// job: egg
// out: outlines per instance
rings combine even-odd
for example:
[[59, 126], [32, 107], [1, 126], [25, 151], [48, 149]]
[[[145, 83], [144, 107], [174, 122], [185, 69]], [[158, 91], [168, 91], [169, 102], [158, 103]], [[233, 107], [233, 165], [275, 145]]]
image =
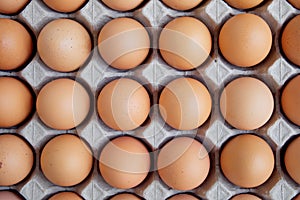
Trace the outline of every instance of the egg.
[[255, 135], [249, 134], [243, 134], [234, 137], [227, 142], [223, 148], [221, 152], [220, 159], [220, 163], [222, 171], [226, 178], [232, 183], [238, 186], [245, 188], [253, 188], [259, 186], [268, 180], [272, 173], [274, 168], [274, 157], [273, 152], [271, 148], [267, 142], [261, 138]]
[[288, 173], [293, 180], [299, 184], [300, 184], [300, 171], [299, 173], [300, 162], [298, 158], [299, 158], [300, 154], [299, 152], [300, 138], [298, 135], [296, 138], [292, 140], [292, 141], [287, 147], [284, 157], [284, 161], [285, 167]]
[[20, 182], [26, 178], [32, 170], [34, 162], [34, 153], [29, 145], [24, 139], [13, 134], [1, 134], [0, 137], [0, 186], [11, 186], [16, 184]]
[[[19, 13], [30, 1], [31, 0], [1, 0], [0, 3], [0, 13], [5, 14], [6, 14], [10, 15]], [[0, 28], [1, 31], [3, 29], [1, 28]]]
[[146, 58], [149, 52], [150, 44], [150, 39], [149, 35], [147, 31], [141, 23], [134, 19], [125, 17], [123, 18], [117, 18], [110, 21], [106, 24], [104, 26], [101, 30], [98, 37], [98, 49], [101, 56], [108, 65], [117, 69], [124, 70], [128, 70], [136, 67], [140, 65]]
[[300, 195], [297, 195], [297, 196], [292, 199], [294, 200], [300, 200]]
[[188, 194], [178, 194], [176, 195], [175, 195], [167, 199], [168, 200], [198, 200], [200, 199], [192, 195]]
[[106, 125], [115, 130], [120, 130], [125, 131], [132, 130], [137, 128], [145, 121], [148, 116], [150, 109], [150, 99], [148, 94], [145, 88], [141, 84], [134, 80], [127, 78], [122, 78], [111, 81], [105, 86], [101, 91], [98, 97], [97, 102], [97, 108], [99, 116]]
[[63, 134], [55, 137], [48, 141], [42, 150], [40, 160], [40, 164], [42, 172], [49, 181], [56, 185], [65, 187], [72, 186], [76, 185], [84, 181], [89, 174], [92, 168], [93, 164], [93, 155], [91, 150], [84, 141], [75, 135], [67, 134]]
[[288, 22], [288, 23], [284, 29], [283, 29], [281, 41], [282, 49], [286, 57], [293, 63], [299, 67], [300, 67], [300, 56], [299, 58], [300, 51], [300, 47], [299, 49], [300, 43], [300, 33], [299, 29], [300, 23], [300, 15], [295, 16], [297, 17], [292, 18], [292, 20]]
[[133, 194], [127, 193], [120, 193], [122, 194], [118, 194], [108, 199], [111, 200], [141, 200], [143, 199]]
[[103, 3], [110, 8], [119, 11], [129, 11], [134, 9], [140, 5], [143, 1], [144, 0], [121, 0], [123, 1], [115, 0], [102, 0]]
[[82, 7], [80, 6], [83, 6], [86, 1], [87, 0], [43, 0], [45, 4], [55, 11], [68, 13], [76, 11]]
[[268, 122], [271, 117], [273, 113], [274, 107], [274, 101], [272, 93], [266, 84], [260, 80], [256, 78], [248, 77], [240, 77], [230, 82], [224, 89], [221, 95], [220, 100], [220, 106], [221, 112], [223, 116], [228, 123], [235, 128], [242, 130], [253, 130], [261, 127]]
[[48, 200], [85, 200], [77, 194], [73, 192], [60, 192], [50, 197]]
[[102, 150], [100, 154], [99, 161], [99, 168], [101, 175], [106, 182], [111, 186], [117, 188], [124, 189], [128, 189], [133, 188], [137, 186], [143, 182], [147, 176], [150, 169], [151, 160], [150, 159], [150, 155], [145, 145], [137, 139], [129, 136], [120, 136], [108, 142]]
[[176, 129], [181, 130], [190, 130], [195, 129], [202, 125], [206, 121], [210, 115], [212, 106], [212, 100], [210, 94], [205, 85], [198, 81], [192, 78], [187, 78], [183, 77], [174, 80], [167, 84], [163, 90], [159, 98], [159, 107], [160, 113], [162, 117], [168, 125]]
[[90, 110], [90, 99], [89, 95], [84, 87], [78, 82], [68, 78], [59, 78], [48, 83], [41, 89], [38, 95], [36, 103], [36, 107], [38, 115], [45, 124], [51, 128], [61, 130], [66, 130], [71, 129], [80, 125], [87, 116]]
[[257, 6], [263, 2], [263, 0], [249, 0], [245, 1], [237, 0], [223, 0], [226, 2], [231, 6], [235, 8], [244, 10], [245, 9], [249, 9], [253, 8]]
[[23, 199], [20, 195], [15, 192], [9, 191], [7, 191], [3, 190], [5, 191], [0, 191], [0, 200], [23, 200]]
[[160, 149], [157, 160], [157, 167], [158, 173], [163, 182], [171, 188], [177, 190], [183, 190], [181, 191], [191, 190], [197, 187], [203, 183], [208, 175], [210, 168], [210, 159], [208, 153], [206, 149], [201, 143], [196, 140], [192, 138], [186, 137], [179, 137], [173, 139], [166, 144]]
[[40, 57], [45, 64], [50, 68], [56, 71], [63, 72], [70, 72], [76, 70], [80, 67], [83, 66], [90, 54], [92, 49], [92, 45], [90, 36], [86, 29], [82, 25], [75, 21], [70, 19], [56, 19], [47, 24], [41, 31], [38, 37], [37, 44], [37, 49]]
[[270, 51], [272, 46], [272, 33], [268, 24], [260, 17], [254, 14], [247, 13], [243, 13], [232, 17], [227, 21], [225, 23], [221, 29], [219, 36], [219, 47], [222, 54], [228, 62], [239, 67], [251, 67], [256, 65], [262, 62], [266, 58]]
[[262, 199], [254, 195], [250, 194], [241, 194], [237, 195], [230, 199], [233, 200], [262, 200]]
[[298, 0], [289, 0], [287, 1], [295, 7], [295, 8], [300, 9], [300, 1]]
[[32, 111], [33, 107], [33, 97], [31, 92], [29, 88], [22, 82], [15, 78], [11, 77], [0, 77], [0, 127], [7, 128], [11, 127], [16, 126], [23, 122], [27, 119]]
[[[33, 43], [31, 35], [23, 25], [16, 21], [11, 19], [5, 19], [1, 18], [0, 21], [0, 70], [14, 70], [19, 68], [26, 64], [26, 63], [30, 58], [33, 53]], [[0, 1], [0, 10], [1, 8], [1, 3], [4, 1]], [[15, 1], [10, 1], [13, 2]]]
[[181, 11], [184, 11], [189, 10], [194, 8], [202, 2], [202, 0], [184, 0], [186, 1], [178, 0], [162, 0], [162, 2], [173, 9]]
[[205, 24], [199, 20], [195, 18], [191, 17], [178, 17], [168, 23], [162, 30], [159, 39], [159, 48], [161, 55], [168, 65], [176, 69], [181, 70], [190, 70], [198, 67], [206, 61], [209, 56], [212, 46], [212, 39], [209, 31]]

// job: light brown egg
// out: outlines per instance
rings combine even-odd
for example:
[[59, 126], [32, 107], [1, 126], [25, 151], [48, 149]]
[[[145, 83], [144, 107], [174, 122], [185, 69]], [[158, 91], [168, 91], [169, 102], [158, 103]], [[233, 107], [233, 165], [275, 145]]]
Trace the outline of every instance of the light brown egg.
[[210, 166], [210, 159], [207, 151], [205, 147], [199, 142], [191, 138], [185, 137], [181, 137], [170, 140], [167, 144], [163, 146], [158, 155], [157, 163], [157, 167], [160, 178], [171, 188], [177, 190], [191, 190], [197, 187], [204, 182], [209, 172]]
[[287, 1], [295, 7], [295, 8], [300, 9], [300, 1], [298, 0], [289, 0]]
[[[0, 19], [0, 70], [13, 70], [18, 68], [24, 65], [30, 58], [33, 52], [33, 44], [32, 37], [23, 25], [18, 22], [14, 20], [8, 19]], [[0, 9], [1, 7], [1, 1], [0, 2]]]
[[60, 192], [50, 197], [48, 200], [85, 200], [77, 194], [73, 192]]
[[272, 173], [274, 168], [274, 156], [271, 148], [266, 141], [259, 137], [251, 134], [244, 134], [231, 138], [229, 142], [225, 144], [224, 148], [221, 153], [220, 158], [220, 163], [222, 171], [225, 176], [229, 181], [238, 186], [246, 188], [251, 188], [259, 186], [268, 180]]
[[18, 183], [26, 178], [30, 172], [33, 167], [34, 159], [34, 154], [31, 148], [27, 142], [21, 138], [15, 135], [11, 134], [2, 134], [0, 137], [0, 186], [10, 186]]
[[257, 6], [263, 2], [263, 0], [249, 0], [245, 1], [237, 0], [223, 0], [226, 2], [231, 6], [235, 8], [244, 10], [245, 9], [249, 9], [253, 8]]
[[45, 4], [54, 10], [59, 12], [63, 12], [68, 13], [73, 12], [79, 9], [86, 1], [87, 0], [43, 0]]
[[118, 194], [108, 199], [111, 200], [142, 200], [142, 199], [135, 195], [127, 193], [121, 193], [123, 194]]
[[178, 194], [176, 195], [175, 195], [167, 199], [168, 200], [198, 200], [200, 199], [195, 197], [195, 196], [187, 194]]
[[143, 1], [144, 0], [121, 0], [123, 1], [117, 0], [102, 0], [103, 3], [110, 8], [119, 11], [129, 11], [134, 9], [140, 5]]
[[121, 78], [112, 81], [107, 84], [101, 91], [98, 97], [97, 103], [97, 107], [98, 113], [100, 117], [106, 125], [113, 129], [118, 130], [124, 130], [122, 131], [132, 130], [139, 127], [147, 118], [150, 110], [150, 99], [148, 94], [145, 88], [141, 84], [134, 80], [126, 78]]
[[99, 167], [101, 175], [107, 183], [113, 187], [123, 189], [129, 189], [135, 187], [144, 181], [150, 169], [150, 155], [147, 149], [143, 143], [133, 137], [125, 136], [120, 137], [116, 138], [111, 141], [107, 143], [101, 152], [99, 160]]
[[150, 39], [148, 33], [144, 27], [141, 23], [131, 18], [117, 18], [110, 21], [102, 28], [98, 37], [98, 49], [101, 56], [105, 61], [109, 65], [117, 69], [126, 70], [134, 68], [140, 65], [146, 58], [149, 52], [150, 44]]
[[233, 200], [262, 200], [262, 199], [254, 195], [250, 194], [241, 194], [237, 195], [230, 199]]
[[[20, 12], [30, 1], [31, 0], [1, 0], [0, 3], [0, 13], [4, 14], [8, 14], [10, 15], [12, 14], [16, 14]], [[3, 29], [1, 28], [0, 28], [1, 31]]]
[[229, 19], [224, 25], [221, 29], [219, 37], [219, 45], [221, 52], [227, 61], [234, 65], [241, 67], [251, 67], [256, 65], [262, 62], [266, 58], [270, 51], [272, 44], [272, 33], [268, 24], [260, 17], [254, 14], [245, 13], [243, 14], [239, 14]]
[[30, 91], [26, 85], [17, 79], [12, 77], [0, 77], [0, 127], [8, 128], [14, 126], [18, 125], [24, 121], [29, 115], [32, 111], [33, 105], [33, 97]]
[[299, 66], [300, 68], [300, 56], [299, 58], [300, 51], [300, 47], [299, 49], [300, 43], [300, 33], [299, 29], [300, 23], [300, 15], [298, 15], [292, 19], [287, 25], [284, 29], [282, 35], [281, 41], [282, 49], [287, 58], [293, 63]]
[[242, 130], [253, 130], [262, 127], [271, 117], [273, 112], [274, 106], [274, 101], [273, 96], [270, 90], [267, 85], [258, 79], [250, 77], [242, 77], [234, 80], [227, 85], [223, 91], [221, 95], [220, 102], [220, 106], [221, 112], [223, 116], [228, 123], [235, 128]]
[[209, 55], [212, 47], [212, 39], [209, 31], [205, 24], [199, 20], [195, 18], [191, 17], [180, 17], [174, 19], [165, 26], [162, 31], [159, 38], [159, 49], [162, 56], [165, 61], [171, 66], [179, 70], [190, 70], [198, 67], [205, 62]]
[[297, 196], [292, 199], [294, 200], [300, 200], [300, 195], [297, 195]]
[[184, 11], [189, 10], [194, 8], [202, 2], [202, 0], [184, 0], [186, 1], [178, 0], [162, 0], [163, 4], [164, 3], [168, 6], [176, 10]]
[[166, 122], [167, 124], [176, 129], [183, 130], [190, 130], [195, 129], [202, 125], [208, 118], [211, 112], [212, 102], [210, 94], [206, 87], [200, 82], [194, 79], [190, 78], [179, 78], [172, 81], [166, 85], [161, 94], [159, 100], [159, 109], [162, 117]]
[[23, 198], [21, 196], [14, 192], [8, 191], [0, 191], [0, 200], [23, 200]]
[[285, 166], [288, 173], [293, 180], [299, 184], [300, 184], [300, 174], [299, 170], [300, 164], [299, 158], [300, 154], [299, 148], [300, 150], [300, 138], [299, 136], [296, 138], [289, 144], [285, 153], [284, 160]]
[[69, 134], [59, 135], [60, 136], [55, 137], [48, 142], [42, 150], [40, 160], [40, 164], [42, 172], [48, 180], [55, 184], [59, 186], [73, 186], [83, 181], [89, 174], [92, 168], [93, 162], [93, 155], [90, 149], [83, 140], [78, 137], [74, 135]]
[[40, 57], [47, 66], [52, 69], [56, 71], [63, 72], [70, 72], [76, 70], [84, 64], [89, 56], [91, 52], [92, 45], [90, 36], [86, 29], [82, 25], [75, 21], [70, 19], [57, 19], [49, 23], [43, 28], [38, 37], [37, 46], [38, 52]]
[[90, 99], [89, 95], [84, 87], [79, 83], [71, 79], [65, 78], [61, 78], [52, 81], [46, 84], [41, 90], [38, 95], [36, 105], [37, 112], [41, 120], [48, 126], [54, 129], [63, 130], [71, 129], [79, 125], [87, 116], [89, 112], [90, 108]]

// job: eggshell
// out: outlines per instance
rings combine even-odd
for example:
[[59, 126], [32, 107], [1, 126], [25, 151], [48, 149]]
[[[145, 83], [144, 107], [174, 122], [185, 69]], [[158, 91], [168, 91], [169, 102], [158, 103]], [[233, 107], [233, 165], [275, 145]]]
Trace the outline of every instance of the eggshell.
[[201, 0], [184, 0], [186, 1], [178, 0], [162, 0], [162, 2], [166, 4], [168, 6], [176, 10], [184, 11], [189, 10], [196, 7], [198, 5], [203, 1]]
[[179, 78], [172, 81], [166, 85], [161, 94], [159, 100], [159, 108], [162, 118], [165, 120], [167, 124], [176, 129], [183, 130], [190, 130], [195, 129], [202, 125], [208, 118], [211, 112], [212, 102], [210, 94], [205, 86], [200, 82], [194, 79], [190, 78]]
[[289, 144], [285, 153], [284, 160], [285, 166], [288, 173], [294, 181], [300, 184], [300, 174], [299, 170], [300, 164], [299, 158], [300, 154], [299, 148], [300, 150], [300, 138], [299, 136], [295, 139]]
[[270, 51], [272, 44], [272, 33], [268, 24], [260, 17], [254, 14], [247, 13], [243, 13], [232, 17], [227, 21], [225, 23], [221, 29], [219, 36], [219, 47], [223, 56], [224, 56], [227, 61], [234, 65], [241, 67], [251, 67], [256, 65], [262, 62], [266, 58]]
[[144, 0], [121, 0], [123, 1], [117, 0], [102, 0], [103, 3], [110, 8], [119, 11], [129, 11], [134, 9], [140, 5], [143, 1]]
[[[5, 14], [9, 14], [9, 15], [18, 13], [19, 12], [31, 1], [29, 0], [1, 0], [0, 3], [0, 13]], [[3, 29], [1, 28], [0, 28], [1, 31]]]
[[89, 95], [84, 87], [79, 83], [71, 79], [65, 78], [61, 78], [52, 81], [46, 84], [41, 90], [38, 95], [36, 104], [37, 112], [41, 120], [48, 126], [54, 129], [65, 130], [71, 129], [79, 125], [87, 116], [89, 112], [90, 108], [90, 99]]
[[300, 55], [299, 57], [300, 51], [300, 47], [299, 49], [300, 43], [300, 33], [299, 29], [300, 23], [300, 15], [295, 16], [292, 20], [288, 22], [287, 26], [284, 29], [282, 35], [281, 41], [282, 49], [287, 58], [293, 63], [299, 66], [300, 68]]
[[295, 8], [300, 9], [300, 1], [298, 0], [289, 0], [287, 1], [295, 7]]
[[209, 31], [205, 24], [199, 20], [195, 18], [191, 17], [178, 17], [173, 20], [166, 25], [163, 29], [160, 35], [159, 40], [159, 49], [162, 56], [165, 61], [171, 66], [179, 70], [190, 70], [196, 68], [205, 62], [209, 55], [212, 47], [212, 39]]
[[233, 200], [262, 200], [262, 199], [254, 195], [248, 194], [241, 194], [237, 195], [230, 199]]
[[271, 148], [266, 141], [259, 137], [251, 134], [243, 134], [235, 137], [230, 140], [225, 145], [221, 152], [220, 159], [220, 163], [222, 171], [225, 176], [229, 181], [238, 186], [246, 188], [251, 188], [259, 186], [268, 180], [272, 173], [274, 168], [274, 157], [273, 152]]
[[273, 96], [270, 90], [267, 85], [258, 79], [250, 77], [242, 77], [234, 80], [227, 85], [223, 91], [221, 95], [220, 102], [220, 106], [221, 112], [226, 121], [231, 125], [236, 128], [242, 130], [253, 130], [262, 127], [271, 117], [273, 112], [274, 106], [274, 101]]
[[64, 134], [53, 138], [46, 144], [41, 153], [40, 164], [42, 172], [48, 180], [55, 184], [59, 186], [73, 186], [83, 181], [89, 174], [92, 168], [93, 162], [93, 155], [90, 149], [83, 140], [78, 137], [74, 135], [68, 134]]
[[87, 0], [43, 0], [45, 4], [54, 10], [60, 12], [67, 12], [65, 13], [73, 12], [79, 9], [86, 1]]
[[237, 0], [225, 0], [225, 2], [226, 2], [231, 6], [238, 9], [249, 9], [253, 8], [257, 6], [263, 2], [263, 0], [249, 0], [245, 1]]
[[[32, 37], [23, 25], [18, 22], [14, 20], [9, 19], [5, 19], [1, 18], [0, 21], [0, 70], [14, 70], [20, 67], [26, 63], [30, 58], [33, 52], [33, 44]], [[0, 9], [1, 7], [1, 3], [4, 1], [0, 1]]]
[[109, 65], [117, 69], [126, 70], [134, 68], [140, 65], [146, 58], [149, 52], [150, 44], [150, 39], [148, 33], [144, 27], [141, 23], [131, 18], [117, 18], [108, 22], [101, 30], [98, 37], [98, 49], [101, 56], [105, 61]]
[[127, 193], [122, 193], [124, 194], [118, 194], [114, 196], [111, 198], [108, 199], [110, 200], [142, 200], [142, 199], [135, 195]]
[[13, 192], [9, 191], [0, 191], [0, 200], [22, 200], [24, 199], [20, 197], [20, 196]]
[[297, 196], [292, 199], [294, 200], [300, 200], [300, 195], [297, 195]]
[[12, 77], [0, 77], [0, 127], [8, 128], [14, 126], [18, 125], [24, 121], [28, 117], [32, 110], [33, 106], [33, 98], [31, 93], [27, 86], [23, 83], [17, 79]]
[[10, 186], [18, 183], [27, 177], [33, 167], [34, 159], [34, 154], [30, 146], [21, 138], [12, 134], [2, 134], [0, 137], [0, 186]]
[[38, 52], [40, 57], [47, 66], [52, 69], [56, 71], [63, 72], [70, 72], [76, 70], [83, 65], [89, 56], [91, 52], [92, 45], [90, 36], [86, 29], [82, 25], [75, 21], [70, 19], [57, 19], [52, 21], [45, 26], [40, 33], [38, 37], [37, 46]]
[[110, 82], [102, 89], [98, 97], [97, 103], [97, 107], [98, 113], [100, 117], [106, 125], [113, 129], [118, 130], [124, 130], [122, 131], [132, 130], [140, 126], [146, 119], [149, 113], [150, 109], [150, 99], [148, 94], [145, 88], [141, 84], [134, 80], [126, 78], [120, 78], [122, 79], [117, 79]]
[[194, 196], [187, 194], [177, 194], [179, 195], [175, 195], [167, 199], [168, 200], [199, 200], [199, 198], [197, 198]]
[[113, 187], [123, 189], [127, 189], [135, 187], [141, 183], [145, 179], [148, 174], [150, 167], [150, 156], [148, 151], [144, 144], [138, 140], [132, 137], [127, 136], [123, 136], [116, 138], [107, 143], [101, 152], [99, 160], [99, 166], [100, 172], [102, 176], [107, 183]]
[[199, 142], [191, 138], [185, 137], [181, 137], [170, 140], [167, 144], [163, 146], [158, 155], [157, 161], [157, 165], [158, 173], [163, 182], [173, 189], [178, 190], [191, 190], [197, 187], [204, 182], [209, 172], [210, 166], [210, 159], [207, 151], [203, 145]]
[[48, 200], [85, 200], [82, 198], [77, 194], [73, 192], [60, 192], [50, 197]]

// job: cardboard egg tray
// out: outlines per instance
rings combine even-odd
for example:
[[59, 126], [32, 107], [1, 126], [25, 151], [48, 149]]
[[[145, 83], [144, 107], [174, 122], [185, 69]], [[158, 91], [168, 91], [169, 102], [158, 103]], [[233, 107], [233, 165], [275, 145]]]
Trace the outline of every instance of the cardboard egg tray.
[[[273, 35], [273, 45], [270, 53], [264, 61], [256, 66], [248, 69], [239, 68], [231, 65], [219, 54], [217, 39], [221, 26], [233, 15], [244, 12], [230, 7], [222, 0], [206, 0], [193, 10], [186, 12], [175, 11], [167, 7], [159, 0], [147, 0], [133, 12], [120, 12], [114, 11], [103, 5], [100, 0], [89, 0], [81, 10], [71, 14], [58, 13], [50, 9], [41, 0], [32, 0], [22, 12], [15, 16], [0, 15], [1, 18], [12, 18], [26, 24], [33, 32], [36, 40], [41, 29], [50, 21], [59, 18], [71, 18], [85, 26], [92, 36], [94, 48], [88, 61], [78, 72], [66, 73], [59, 73], [47, 68], [36, 52], [33, 59], [26, 67], [19, 71], [9, 72], [0, 72], [0, 76], [17, 76], [30, 84], [36, 95], [43, 86], [51, 80], [61, 77], [72, 77], [87, 86], [93, 96], [92, 112], [84, 122], [76, 129], [65, 131], [53, 130], [44, 125], [38, 117], [36, 113], [18, 128], [0, 129], [1, 133], [11, 132], [20, 134], [28, 140], [35, 150], [36, 156], [35, 168], [29, 177], [17, 185], [9, 187], [0, 187], [0, 189], [14, 189], [18, 191], [28, 200], [42, 200], [59, 191], [75, 191], [87, 200], [97, 200], [106, 199], [115, 194], [125, 191], [113, 188], [104, 181], [99, 172], [97, 159], [101, 150], [108, 140], [117, 136], [128, 134], [140, 138], [152, 149], [155, 158], [158, 147], [173, 137], [184, 135], [191, 135], [200, 139], [210, 153], [211, 167], [209, 175], [204, 183], [190, 192], [202, 199], [217, 200], [229, 199], [233, 196], [240, 193], [253, 193], [264, 199], [285, 200], [291, 199], [299, 193], [300, 189], [282, 168], [281, 157], [282, 148], [289, 139], [300, 132], [299, 128], [291, 123], [283, 116], [280, 106], [280, 92], [284, 84], [296, 74], [300, 73], [300, 69], [290, 63], [282, 55], [279, 44], [281, 31], [284, 24], [295, 15], [300, 13], [285, 0], [265, 0], [263, 4], [246, 12], [258, 14], [269, 24]], [[276, 160], [276, 165], [272, 175], [266, 183], [254, 189], [245, 189], [235, 186], [228, 181], [221, 172], [219, 163], [220, 147], [231, 137], [237, 134], [246, 132], [254, 133], [264, 138], [273, 149]], [[241, 131], [233, 128], [225, 122], [220, 113], [218, 104], [221, 91], [227, 83], [240, 76], [253, 76], [263, 80], [270, 88], [275, 98], [275, 109], [271, 119], [263, 127], [253, 131]], [[200, 67], [191, 71], [178, 71], [168, 66], [162, 59], [157, 48], [157, 42], [161, 28], [168, 22], [179, 16], [193, 16], [204, 22], [208, 27], [213, 37], [213, 47], [210, 58]], [[141, 127], [133, 131], [125, 132], [115, 131], [104, 125], [97, 115], [96, 106], [96, 99], [102, 87], [111, 80], [120, 77], [129, 77], [137, 80], [143, 84], [149, 92], [152, 102], [152, 107], [149, 117]], [[211, 116], [206, 123], [196, 130], [190, 131], [177, 131], [165, 124], [160, 116], [157, 105], [159, 95], [164, 85], [174, 79], [183, 76], [193, 77], [205, 83], [212, 95], [213, 101], [213, 108]], [[73, 133], [77, 134], [89, 143], [93, 150], [95, 159], [92, 173], [85, 181], [73, 187], [63, 187], [55, 186], [46, 179], [42, 173], [39, 164], [41, 150], [48, 140], [56, 135], [66, 133]], [[140, 67], [127, 71], [119, 71], [108, 66], [101, 58], [97, 49], [97, 40], [99, 32], [102, 26], [111, 19], [124, 16], [134, 18], [141, 22], [148, 29], [152, 42], [152, 48], [148, 57]], [[152, 170], [144, 182], [137, 187], [125, 192], [132, 192], [148, 200], [162, 200], [181, 192], [171, 189], [160, 180], [156, 171]]]

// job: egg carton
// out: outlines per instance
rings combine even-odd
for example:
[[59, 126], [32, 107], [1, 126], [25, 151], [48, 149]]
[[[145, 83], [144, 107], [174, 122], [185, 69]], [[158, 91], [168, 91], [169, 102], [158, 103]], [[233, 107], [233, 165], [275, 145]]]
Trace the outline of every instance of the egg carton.
[[[217, 43], [218, 35], [221, 27], [230, 16], [245, 12], [230, 7], [222, 0], [205, 0], [198, 7], [187, 12], [182, 12], [173, 10], [164, 5], [160, 0], [147, 0], [137, 9], [131, 12], [120, 12], [114, 11], [105, 6], [100, 0], [89, 0], [81, 10], [71, 14], [57, 13], [50, 9], [40, 0], [32, 0], [21, 13], [15, 16], [0, 15], [1, 18], [12, 18], [24, 23], [31, 29], [36, 40], [41, 29], [49, 22], [58, 18], [71, 18], [85, 26], [92, 36], [94, 48], [87, 62], [78, 72], [66, 73], [61, 73], [50, 70], [41, 60], [36, 52], [30, 64], [19, 71], [7, 72], [0, 72], [0, 76], [16, 76], [28, 82], [36, 95], [47, 82], [60, 77], [72, 77], [88, 87], [93, 96], [93, 111], [83, 123], [75, 129], [64, 131], [54, 130], [44, 125], [35, 113], [24, 123], [16, 128], [0, 129], [0, 133], [17, 133], [26, 138], [36, 151], [36, 165], [31, 175], [19, 184], [9, 187], [0, 187], [0, 189], [14, 189], [18, 191], [28, 200], [42, 200], [59, 191], [75, 191], [87, 200], [96, 200], [106, 199], [115, 194], [126, 191], [134, 193], [148, 200], [161, 200], [182, 192], [171, 189], [162, 182], [155, 170], [151, 171], [145, 181], [135, 188], [128, 190], [122, 190], [114, 188], [105, 183], [98, 170], [97, 159], [101, 150], [110, 138], [126, 134], [132, 135], [141, 139], [156, 152], [161, 145], [173, 137], [185, 135], [193, 136], [201, 139], [210, 153], [211, 165], [210, 173], [203, 184], [190, 192], [195, 193], [200, 199], [217, 200], [229, 199], [236, 194], [251, 192], [265, 199], [287, 200], [293, 198], [300, 190], [282, 168], [281, 161], [281, 153], [285, 143], [292, 137], [300, 132], [299, 128], [288, 121], [283, 115], [279, 105], [281, 88], [294, 75], [300, 73], [300, 69], [288, 62], [282, 55], [279, 45], [280, 33], [284, 24], [300, 11], [294, 8], [285, 0], [265, 0], [263, 4], [246, 12], [258, 14], [269, 24], [273, 35], [273, 43], [271, 51], [267, 58], [255, 67], [247, 69], [238, 68], [230, 64], [220, 55]], [[274, 152], [276, 159], [274, 172], [268, 181], [259, 187], [251, 189], [243, 189], [232, 184], [225, 178], [220, 169], [219, 158], [221, 147], [229, 138], [240, 133], [248, 133], [248, 132], [257, 134], [264, 138], [271, 146]], [[253, 131], [242, 131], [233, 128], [224, 121], [219, 110], [219, 97], [225, 85], [232, 80], [241, 76], [253, 76], [263, 80], [270, 88], [275, 98], [275, 109], [271, 119], [263, 127]], [[192, 16], [198, 18], [208, 26], [213, 38], [213, 47], [209, 59], [200, 67], [191, 71], [178, 71], [167, 65], [160, 56], [157, 46], [160, 31], [168, 21], [179, 16]], [[96, 111], [96, 99], [102, 87], [110, 81], [120, 77], [129, 77], [137, 80], [145, 86], [151, 95], [152, 105], [150, 115], [144, 124], [136, 130], [127, 132], [115, 131], [107, 127], [99, 118]], [[194, 77], [204, 83], [212, 94], [213, 102], [212, 114], [205, 124], [193, 131], [177, 131], [165, 124], [158, 112], [158, 97], [164, 86], [173, 79], [184, 76]], [[39, 164], [40, 151], [49, 139], [57, 134], [72, 133], [77, 134], [89, 143], [93, 151], [95, 159], [93, 170], [90, 176], [84, 182], [72, 187], [63, 187], [55, 186], [46, 179], [42, 173]], [[152, 48], [149, 55], [142, 65], [133, 70], [125, 71], [119, 71], [108, 66], [101, 58], [97, 49], [97, 38], [101, 27], [110, 20], [119, 17], [131, 17], [137, 19], [148, 29], [152, 42]]]

